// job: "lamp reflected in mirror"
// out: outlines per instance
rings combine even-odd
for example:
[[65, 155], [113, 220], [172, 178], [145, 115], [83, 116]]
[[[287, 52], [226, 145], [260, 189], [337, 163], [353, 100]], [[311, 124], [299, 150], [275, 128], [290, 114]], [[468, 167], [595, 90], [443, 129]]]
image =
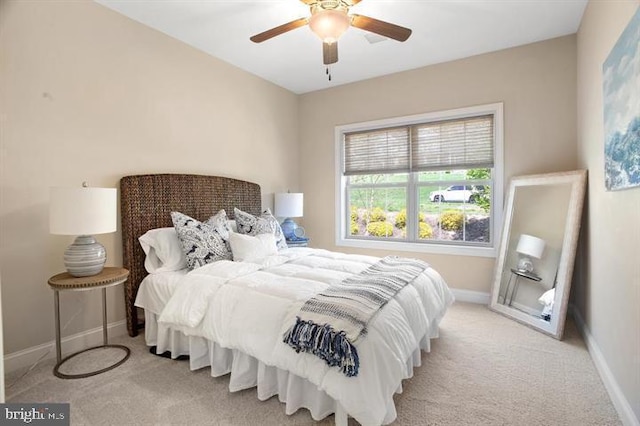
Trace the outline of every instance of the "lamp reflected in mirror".
[[545, 241], [539, 238], [525, 234], [521, 234], [516, 251], [521, 255], [518, 261], [517, 270], [523, 272], [532, 273], [534, 269], [534, 266], [532, 258], [541, 259], [545, 245]]

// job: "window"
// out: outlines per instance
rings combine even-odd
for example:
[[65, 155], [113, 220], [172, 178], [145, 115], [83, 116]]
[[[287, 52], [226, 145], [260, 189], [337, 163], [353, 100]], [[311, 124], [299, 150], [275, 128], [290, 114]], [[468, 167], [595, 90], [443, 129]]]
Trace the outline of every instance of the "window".
[[336, 244], [347, 246], [488, 256], [494, 256], [498, 237], [496, 224], [502, 209], [502, 104], [487, 105], [395, 119], [341, 126], [336, 129], [336, 219], [337, 227]]

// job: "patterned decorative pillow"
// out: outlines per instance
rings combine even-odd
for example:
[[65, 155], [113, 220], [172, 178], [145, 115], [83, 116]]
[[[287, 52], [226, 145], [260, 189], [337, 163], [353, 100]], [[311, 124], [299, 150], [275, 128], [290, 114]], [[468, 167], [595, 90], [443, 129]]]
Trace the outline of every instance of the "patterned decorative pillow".
[[217, 213], [209, 218], [205, 223], [210, 226], [214, 227], [214, 228], [227, 244], [229, 246], [228, 242], [232, 231], [230, 222], [228, 218], [224, 209], [222, 209]]
[[209, 263], [220, 260], [232, 260], [232, 255], [228, 241], [230, 233], [227, 221], [226, 211], [222, 210], [203, 223], [184, 214], [179, 212], [172, 212], [171, 216], [174, 226], [187, 260], [187, 265], [189, 269], [195, 269]]
[[237, 225], [238, 233], [253, 236], [260, 234], [271, 233], [275, 236], [278, 249], [284, 249], [288, 247], [280, 225], [269, 209], [265, 210], [259, 218], [251, 214], [238, 209], [234, 207], [234, 214]]

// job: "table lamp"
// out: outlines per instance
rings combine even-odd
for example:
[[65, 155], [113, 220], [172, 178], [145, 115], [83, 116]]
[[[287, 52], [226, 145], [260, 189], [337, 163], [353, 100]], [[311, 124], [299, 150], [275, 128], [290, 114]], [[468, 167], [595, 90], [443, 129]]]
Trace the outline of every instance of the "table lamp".
[[518, 262], [517, 269], [524, 272], [532, 273], [534, 268], [532, 258], [540, 259], [544, 250], [545, 245], [545, 241], [537, 237], [525, 234], [521, 234], [516, 250], [521, 255]]
[[286, 219], [282, 222], [281, 227], [286, 240], [294, 240], [300, 237], [304, 236], [304, 230], [295, 223], [291, 218], [294, 217], [303, 217], [303, 193], [275, 193], [275, 216], [280, 217], [285, 217]]
[[50, 189], [50, 209], [49, 213], [50, 227], [50, 233], [60, 235], [77, 235], [74, 243], [67, 248], [64, 254], [64, 262], [68, 273], [73, 276], [78, 277], [90, 276], [98, 274], [102, 271], [106, 260], [106, 249], [91, 235], [115, 232], [117, 228], [117, 188], [97, 188], [87, 187], [84, 182], [82, 187], [69, 188], [65, 187], [55, 187]]

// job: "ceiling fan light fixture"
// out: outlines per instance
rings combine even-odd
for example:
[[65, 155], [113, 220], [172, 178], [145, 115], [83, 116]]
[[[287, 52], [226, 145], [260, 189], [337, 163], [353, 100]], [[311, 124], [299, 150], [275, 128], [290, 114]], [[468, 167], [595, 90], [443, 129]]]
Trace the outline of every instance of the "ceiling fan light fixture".
[[350, 26], [350, 18], [345, 12], [337, 10], [321, 10], [312, 14], [309, 20], [309, 26], [314, 33], [325, 43], [329, 43], [330, 44], [336, 42], [339, 38]]

